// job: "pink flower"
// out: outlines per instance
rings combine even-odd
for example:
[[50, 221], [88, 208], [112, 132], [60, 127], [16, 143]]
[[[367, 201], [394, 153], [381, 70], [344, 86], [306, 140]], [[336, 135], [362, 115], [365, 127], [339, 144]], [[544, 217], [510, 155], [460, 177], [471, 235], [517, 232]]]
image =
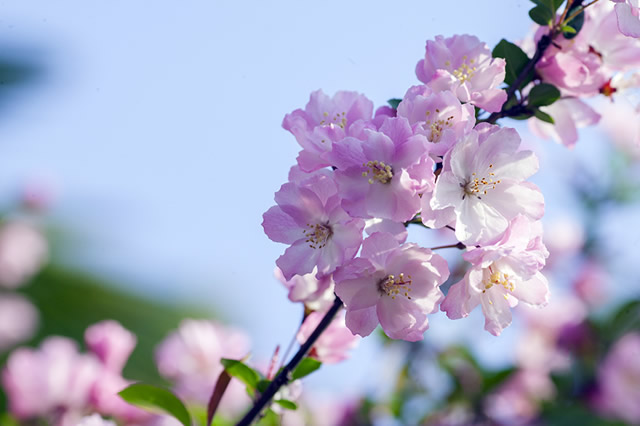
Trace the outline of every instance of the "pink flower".
[[25, 298], [15, 293], [0, 294], [0, 353], [13, 346], [29, 339], [37, 329], [39, 316], [36, 308]]
[[608, 273], [598, 261], [594, 259], [589, 259], [581, 266], [573, 285], [573, 289], [576, 295], [584, 302], [588, 305], [594, 307], [601, 305], [607, 300], [608, 292], [608, 288], [612, 280]]
[[521, 306], [520, 311], [525, 321], [526, 326], [518, 341], [516, 355], [518, 365], [522, 368], [531, 370], [558, 371], [566, 371], [571, 365], [571, 359], [572, 355], [565, 345], [561, 345], [561, 341], [567, 337], [572, 338], [582, 329], [582, 325], [587, 315], [587, 310], [584, 304], [576, 298], [571, 296], [560, 296], [555, 293], [549, 304], [542, 310], [525, 304]]
[[551, 45], [536, 66], [536, 70], [545, 82], [553, 84], [560, 89], [563, 95], [581, 97], [596, 96], [600, 90], [608, 80], [609, 75], [603, 67], [601, 57], [587, 46], [562, 38], [558, 38], [559, 48]]
[[9, 357], [2, 375], [2, 383], [7, 394], [11, 413], [20, 419], [30, 419], [38, 417], [46, 417], [51, 424], [69, 426], [73, 424], [70, 419], [77, 418], [88, 406], [91, 389], [100, 371], [100, 365], [95, 357], [78, 353], [77, 345], [70, 339], [59, 337], [48, 337], [37, 350], [24, 348], [17, 349]]
[[[603, 66], [609, 74], [614, 71], [627, 71], [637, 69], [640, 65], [640, 40], [628, 37], [619, 31], [619, 19], [617, 10], [621, 5], [616, 5], [616, 13], [611, 2], [600, 2], [586, 9], [584, 26], [575, 39], [575, 43], [582, 45], [582, 49], [594, 51], [600, 57]], [[637, 4], [639, 0], [630, 0]]]
[[278, 205], [271, 208], [263, 215], [263, 227], [269, 238], [275, 241], [291, 245], [276, 262], [286, 279], [290, 280], [294, 275], [302, 275], [312, 272], [316, 267], [320, 275], [330, 274], [338, 267], [355, 256], [361, 244], [364, 222], [360, 219], [353, 219], [342, 208], [336, 185], [329, 170], [322, 173], [316, 173], [306, 180], [298, 183], [285, 183], [275, 195], [275, 199]]
[[356, 136], [360, 135], [364, 127], [373, 128], [372, 120], [373, 104], [366, 97], [355, 92], [339, 91], [331, 98], [324, 94], [320, 89], [311, 94], [310, 99], [304, 110], [298, 109], [285, 116], [282, 126], [293, 134], [303, 149], [299, 154], [298, 163], [303, 170], [308, 172], [331, 165], [324, 158], [327, 153], [331, 151], [332, 143], [342, 139], [346, 136]]
[[611, 0], [616, 3], [615, 8], [619, 30], [624, 35], [631, 37], [640, 38], [640, 1], [636, 0]]
[[[170, 380], [174, 381], [176, 391], [182, 398], [202, 404], [206, 404], [223, 369], [220, 358], [241, 359], [246, 356], [250, 348], [248, 337], [241, 331], [223, 326], [212, 321], [200, 320], [183, 320], [178, 330], [168, 336], [156, 349], [156, 361], [160, 374]], [[236, 413], [244, 408], [249, 401], [243, 385], [236, 381], [232, 381], [221, 403], [221, 409], [227, 413]]]
[[640, 424], [640, 365], [640, 333], [633, 332], [625, 335], [615, 343], [600, 366], [598, 373], [598, 380], [599, 388], [595, 401], [596, 407], [603, 412], [632, 424]]
[[408, 235], [407, 227], [403, 223], [394, 221], [387, 219], [374, 218], [365, 220], [365, 226], [364, 230], [367, 235], [371, 235], [376, 232], [386, 232], [392, 234], [398, 242], [400, 244], [406, 242]]
[[337, 167], [335, 174], [340, 193], [343, 198], [342, 205], [351, 216], [366, 218], [381, 218], [401, 222], [411, 219], [420, 210], [420, 200], [419, 193], [430, 190], [433, 185], [433, 160], [427, 155], [426, 138], [421, 135], [414, 135], [408, 121], [404, 118], [388, 118], [380, 128], [380, 132], [368, 131], [366, 140], [347, 138], [335, 144], [329, 157], [333, 165]]
[[430, 143], [428, 148], [431, 154], [442, 156], [458, 141], [473, 128], [475, 122], [474, 109], [471, 104], [462, 104], [451, 91], [435, 92], [428, 86], [413, 86], [407, 92], [403, 100], [398, 107], [398, 116], [407, 118], [417, 133], [425, 135]]
[[135, 335], [123, 327], [117, 321], [111, 320], [105, 320], [89, 327], [85, 332], [85, 341], [89, 350], [95, 354], [105, 367], [107, 369], [116, 373], [121, 373], [128, 359], [136, 345], [137, 340]]
[[122, 371], [137, 342], [136, 336], [115, 320], [105, 320], [89, 327], [85, 332], [85, 341], [88, 348], [99, 360], [102, 367], [99, 375], [92, 388], [90, 400], [92, 405], [99, 413], [115, 417], [122, 420], [139, 422], [151, 418], [149, 413], [125, 401], [117, 394], [132, 383], [122, 377]]
[[[346, 327], [344, 314], [339, 314], [321, 335], [313, 346], [309, 355], [323, 363], [337, 363], [348, 358], [349, 356], [348, 352], [356, 346], [360, 338], [356, 336]], [[299, 343], [303, 345], [318, 325], [324, 316], [324, 312], [312, 312], [305, 320], [296, 336]]]
[[48, 256], [48, 246], [46, 241], [41, 232], [32, 225], [25, 222], [14, 221], [3, 224], [0, 228], [0, 287], [4, 287], [12, 289], [18, 287], [39, 270], [47, 260]]
[[542, 228], [540, 222], [531, 222], [523, 216], [517, 216], [512, 222], [501, 240], [493, 245], [475, 248], [466, 253], [462, 256], [473, 265], [467, 272], [462, 280], [452, 286], [441, 306], [449, 318], [456, 319], [466, 317], [480, 303], [485, 319], [485, 329], [496, 336], [511, 323], [511, 313], [510, 308], [516, 306], [519, 301], [536, 306], [543, 306], [547, 304], [549, 292], [547, 279], [538, 271], [543, 267], [548, 254], [541, 238]]
[[468, 35], [456, 35], [445, 39], [441, 36], [437, 36], [435, 41], [427, 40], [425, 59], [419, 61], [416, 68], [416, 73], [419, 80], [432, 86], [433, 90], [451, 90], [461, 102], [468, 102], [490, 112], [498, 112], [506, 100], [506, 92], [498, 88], [504, 82], [506, 62], [500, 58], [492, 58], [491, 52], [486, 44], [479, 41], [477, 37]]
[[489, 417], [501, 424], [526, 425], [533, 421], [540, 411], [542, 401], [549, 400], [555, 395], [555, 387], [547, 372], [539, 370], [520, 370], [509, 377], [497, 390], [487, 397], [485, 404], [485, 409]]
[[334, 298], [334, 284], [332, 275], [328, 275], [317, 277], [317, 269], [314, 269], [311, 273], [303, 275], [295, 275], [290, 280], [286, 280], [280, 269], [276, 267], [274, 274], [279, 281], [289, 290], [288, 297], [291, 302], [302, 302], [307, 309], [315, 311], [323, 311], [329, 308], [333, 302]]
[[520, 138], [514, 129], [482, 126], [480, 133], [476, 130], [471, 131], [465, 140], [457, 144], [445, 159], [445, 166], [436, 183], [429, 206], [435, 211], [452, 208], [456, 216], [455, 231], [458, 240], [468, 245], [490, 243], [498, 240], [507, 228], [510, 221], [520, 213], [531, 219], [539, 219], [544, 214], [544, 203], [542, 195], [537, 187], [525, 180], [538, 170], [538, 161], [532, 151], [518, 151]]
[[391, 234], [383, 233], [375, 233], [364, 241], [361, 256], [353, 260], [339, 269], [334, 276], [336, 283], [336, 293], [346, 305], [346, 325], [354, 333], [364, 337], [370, 334], [379, 323], [390, 338], [411, 341], [423, 340], [423, 333], [429, 327], [427, 315], [436, 312], [443, 295], [439, 287], [448, 277], [449, 273], [446, 261], [429, 250], [413, 244], [405, 244], [400, 246]]
[[578, 139], [578, 128], [584, 127], [597, 124], [600, 119], [600, 115], [588, 105], [579, 99], [573, 98], [563, 98], [549, 106], [541, 107], [540, 110], [550, 115], [554, 119], [555, 124], [546, 123], [536, 118], [529, 119], [529, 128], [536, 136], [547, 139], [551, 138], [557, 142], [563, 144], [569, 148], [573, 148]]
[[129, 424], [129, 423], [138, 424], [149, 419], [153, 416], [148, 412], [128, 403], [117, 394], [126, 388], [134, 382], [124, 379], [120, 374], [103, 367], [100, 374], [97, 378], [91, 390], [90, 402], [92, 407], [101, 414], [116, 418]]

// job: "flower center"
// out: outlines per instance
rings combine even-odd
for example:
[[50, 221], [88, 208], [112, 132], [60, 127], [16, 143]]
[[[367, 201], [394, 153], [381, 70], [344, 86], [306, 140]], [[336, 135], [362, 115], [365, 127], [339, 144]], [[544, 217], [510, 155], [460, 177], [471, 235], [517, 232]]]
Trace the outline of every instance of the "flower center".
[[402, 272], [397, 277], [391, 274], [384, 279], [379, 282], [379, 290], [380, 292], [389, 296], [393, 299], [395, 299], [397, 295], [405, 296], [409, 300], [411, 300], [411, 296], [409, 294], [411, 290], [412, 279], [410, 275], [405, 276]]
[[329, 126], [329, 127], [338, 126], [344, 130], [346, 128], [347, 122], [346, 116], [346, 112], [337, 113], [333, 116], [330, 116], [328, 112], [324, 112], [323, 115], [325, 118], [321, 120], [320, 125]]
[[[481, 199], [481, 195], [486, 195], [490, 189], [496, 189], [496, 185], [501, 183], [501, 180], [494, 180], [495, 176], [495, 173], [489, 172], [487, 176], [478, 178], [476, 173], [472, 173], [472, 178], [464, 184], [460, 182], [460, 187], [463, 188], [463, 192], [462, 199], [464, 200], [467, 195], [471, 196], [475, 196], [479, 199]], [[493, 163], [488, 166], [490, 170], [493, 168]]]
[[362, 165], [369, 169], [361, 174], [364, 177], [369, 177], [368, 182], [372, 184], [377, 181], [381, 183], [386, 184], [390, 182], [393, 176], [393, 173], [391, 165], [387, 165], [386, 163], [377, 161], [370, 161]]
[[[467, 64], [467, 57], [466, 55], [462, 57], [463, 61], [461, 65], [456, 69], [451, 72], [461, 83], [463, 83], [471, 79], [474, 75], [477, 68], [475, 65], [474, 67], [475, 59], [470, 59]], [[450, 61], [446, 61], [448, 62], [448, 66], [450, 65]]]
[[[431, 115], [431, 111], [426, 111], [426, 117], [427, 115], [426, 124], [430, 128], [431, 132], [429, 139], [430, 142], [436, 143], [440, 141], [443, 131], [447, 128], [452, 128], [451, 120], [455, 117], [450, 116], [445, 119], [436, 119], [432, 120], [428, 117]], [[435, 109], [436, 113], [440, 113], [440, 109]]]
[[307, 224], [307, 229], [303, 229], [303, 233], [306, 238], [305, 242], [309, 243], [309, 247], [315, 249], [320, 249], [326, 246], [328, 239], [332, 236], [332, 231], [331, 227], [327, 224]]
[[485, 288], [481, 291], [484, 293], [488, 290], [494, 286], [501, 286], [507, 291], [511, 292], [515, 290], [515, 285], [513, 281], [511, 281], [509, 275], [498, 270], [494, 271], [490, 266], [489, 270], [491, 274], [484, 282]]

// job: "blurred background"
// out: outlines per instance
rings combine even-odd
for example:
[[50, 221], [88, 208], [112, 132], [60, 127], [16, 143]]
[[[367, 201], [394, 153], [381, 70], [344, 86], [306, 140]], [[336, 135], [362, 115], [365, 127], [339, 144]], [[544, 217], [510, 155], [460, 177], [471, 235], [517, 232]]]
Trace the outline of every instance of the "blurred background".
[[[215, 318], [245, 329], [251, 338], [253, 358], [268, 360], [277, 345], [286, 346], [299, 325], [301, 309], [287, 300], [285, 288], [272, 276], [276, 259], [286, 247], [270, 241], [263, 233], [261, 216], [273, 203], [273, 194], [285, 180], [300, 147], [280, 125], [285, 114], [305, 105], [312, 90], [362, 92], [379, 107], [417, 83], [413, 67], [424, 54], [424, 42], [436, 35], [473, 34], [493, 47], [502, 37], [516, 42], [529, 34], [528, 0], [409, 2], [390, 8], [387, 2], [220, 2], [43, 1], [3, 1], [0, 25], [0, 197], [4, 228], [20, 223], [29, 229], [19, 242], [36, 264], [18, 291], [35, 305], [39, 318], [29, 345], [36, 345], [47, 334], [62, 334], [80, 339], [85, 328], [100, 319], [115, 318], [138, 335], [139, 344], [125, 371], [125, 377], [159, 382], [153, 361], [153, 347], [185, 317]], [[638, 310], [630, 301], [640, 298], [638, 203], [640, 149], [633, 145], [633, 134], [608, 118], [631, 112], [640, 100], [631, 93], [611, 104], [608, 99], [597, 105], [608, 109], [599, 127], [584, 129], [575, 150], [531, 136], [523, 122], [502, 122], [519, 129], [526, 147], [540, 154], [541, 171], [532, 179], [545, 194], [547, 213], [544, 220], [551, 255], [548, 276], [561, 313], [576, 297], [579, 278], [590, 280], [581, 315], [606, 328], [621, 311], [635, 322]], [[390, 350], [384, 339], [364, 339], [348, 361], [324, 368], [307, 381], [318, 392], [381, 398], [398, 388], [393, 375], [407, 366], [405, 346]], [[442, 314], [434, 316], [424, 346], [433, 352], [447, 347], [462, 349], [485, 371], [512, 371], [531, 320], [516, 311], [514, 323], [498, 339], [483, 331], [480, 312], [464, 320], [450, 321]], [[424, 367], [426, 393], [420, 406], [426, 409], [456, 385], [440, 369]], [[430, 247], [448, 236], [410, 228], [410, 240]], [[461, 254], [454, 250], [443, 254], [454, 264]]]

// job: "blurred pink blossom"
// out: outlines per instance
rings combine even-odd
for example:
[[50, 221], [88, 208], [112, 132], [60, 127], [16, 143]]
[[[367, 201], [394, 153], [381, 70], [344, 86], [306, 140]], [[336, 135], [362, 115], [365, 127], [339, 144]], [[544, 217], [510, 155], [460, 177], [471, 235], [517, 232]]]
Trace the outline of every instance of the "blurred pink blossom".
[[[317, 359], [323, 363], [337, 363], [349, 357], [349, 351], [358, 344], [360, 337], [355, 335], [346, 327], [344, 313], [340, 313], [320, 336], [314, 344], [310, 352], [309, 356]], [[299, 343], [302, 344], [309, 338], [324, 316], [323, 312], [314, 312], [307, 316], [296, 336]]]
[[123, 327], [117, 322], [113, 320], [106, 320], [88, 327], [84, 334], [85, 341], [89, 350], [95, 354], [107, 369], [117, 373], [121, 373], [123, 368], [136, 345], [137, 340], [135, 335]]
[[46, 240], [39, 230], [29, 223], [20, 221], [10, 221], [0, 225], [0, 286], [8, 288], [15, 288], [21, 285], [41, 268], [48, 258], [48, 245]]
[[[155, 356], [158, 369], [161, 375], [174, 382], [176, 391], [179, 395], [187, 400], [203, 404], [207, 404], [219, 376], [223, 369], [220, 358], [241, 359], [247, 355], [250, 349], [249, 339], [242, 331], [222, 325], [212, 321], [187, 319], [182, 321], [178, 329], [172, 333], [157, 347]], [[239, 412], [249, 403], [249, 399], [242, 384], [236, 380], [232, 380], [222, 400], [220, 407], [221, 412], [231, 414]]]
[[600, 366], [598, 373], [598, 390], [594, 401], [595, 407], [606, 414], [633, 424], [640, 424], [640, 333], [634, 332], [625, 335], [615, 343]]
[[573, 284], [574, 293], [587, 305], [593, 307], [599, 306], [606, 302], [609, 291], [608, 287], [611, 282], [611, 277], [599, 262], [594, 259], [588, 259], [585, 263], [581, 265], [577, 275]]
[[528, 424], [539, 414], [542, 401], [550, 400], [555, 394], [555, 387], [549, 376], [545, 371], [537, 370], [520, 370], [508, 378], [495, 392], [488, 396], [485, 402], [485, 411], [489, 417], [500, 424], [511, 425], [521, 425]]
[[576, 217], [562, 216], [551, 220], [545, 224], [544, 242], [550, 254], [547, 264], [551, 264], [557, 259], [561, 259], [575, 254], [579, 252], [585, 243], [585, 233], [584, 228]]
[[37, 309], [24, 297], [15, 293], [4, 293], [0, 295], [0, 353], [17, 344], [25, 341], [32, 337], [37, 328], [39, 315]]
[[94, 356], [79, 353], [75, 341], [62, 337], [48, 337], [38, 349], [19, 348], [10, 355], [2, 376], [2, 382], [8, 398], [10, 412], [19, 419], [28, 419], [38, 417], [46, 418], [51, 424], [61, 426], [74, 426], [77, 419], [89, 406], [90, 391], [100, 372], [100, 364]]

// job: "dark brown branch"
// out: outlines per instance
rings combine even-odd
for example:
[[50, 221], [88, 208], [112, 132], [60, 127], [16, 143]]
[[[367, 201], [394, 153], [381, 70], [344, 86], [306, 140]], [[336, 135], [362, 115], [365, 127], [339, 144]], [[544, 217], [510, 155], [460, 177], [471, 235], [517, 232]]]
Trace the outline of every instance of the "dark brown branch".
[[260, 396], [248, 413], [237, 423], [237, 426], [249, 426], [260, 414], [263, 410], [270, 402], [277, 391], [283, 386], [287, 385], [291, 380], [291, 374], [310, 350], [318, 338], [329, 325], [337, 313], [343, 306], [342, 302], [337, 296], [332, 305], [311, 335], [298, 351], [292, 359], [273, 380], [267, 389]]

